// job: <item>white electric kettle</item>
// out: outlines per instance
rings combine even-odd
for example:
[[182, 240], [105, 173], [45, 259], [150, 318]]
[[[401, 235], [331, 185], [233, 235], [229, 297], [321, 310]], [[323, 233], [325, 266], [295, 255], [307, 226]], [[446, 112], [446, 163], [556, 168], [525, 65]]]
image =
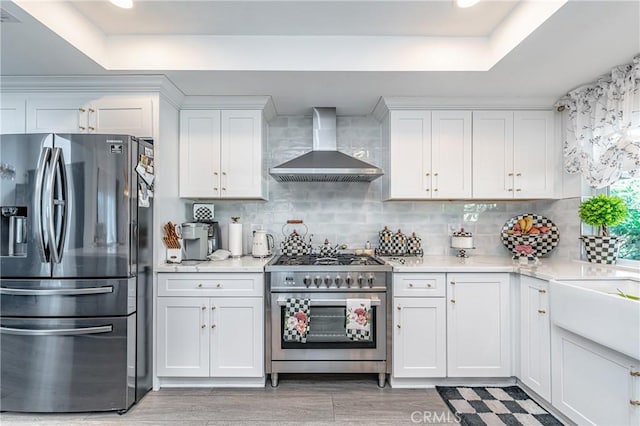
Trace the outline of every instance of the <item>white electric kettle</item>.
[[274, 245], [274, 239], [272, 235], [267, 233], [266, 230], [256, 230], [253, 232], [252, 253], [251, 251], [253, 257], [266, 257], [271, 255], [273, 251]]

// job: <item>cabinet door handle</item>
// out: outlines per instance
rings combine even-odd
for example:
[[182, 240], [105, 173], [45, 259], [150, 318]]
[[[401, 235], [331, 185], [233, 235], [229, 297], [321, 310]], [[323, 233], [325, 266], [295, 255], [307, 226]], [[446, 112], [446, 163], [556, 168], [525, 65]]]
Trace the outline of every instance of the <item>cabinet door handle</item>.
[[402, 309], [400, 305], [398, 305], [397, 308], [397, 310], [401, 310]]
[[456, 284], [455, 281], [451, 281], [450, 283], [451, 285], [455, 285]]
[[206, 328], [206, 324], [202, 324], [201, 328], [204, 329]]
[[508, 189], [509, 192], [513, 192], [513, 189], [512, 188], [508, 188]]
[[216, 309], [216, 306], [212, 306], [211, 309], [214, 310]]
[[201, 307], [202, 310], [206, 310], [206, 307], [204, 306]]
[[430, 173], [429, 173], [424, 174], [428, 177], [429, 175], [430, 177]]
[[517, 178], [518, 177], [522, 176], [522, 174], [520, 173], [516, 173]]
[[85, 130], [87, 129], [83, 126], [79, 126], [79, 129], [84, 131]]
[[514, 176], [514, 173], [509, 173], [508, 176], [510, 177]]
[[397, 324], [397, 328], [400, 329], [401, 329], [401, 325], [399, 324]]
[[91, 131], [97, 130], [95, 128], [95, 127], [90, 126], [87, 128]]
[[80, 106], [79, 111], [83, 113], [86, 112], [86, 109], [81, 107]]
[[541, 309], [540, 310], [539, 308], [538, 313], [543, 314], [547, 313], [546, 312], [545, 310]]
[[541, 293], [546, 293], [546, 290], [544, 289], [539, 289], [538, 292]]
[[212, 324], [211, 327], [213, 329], [217, 326], [214, 324]]
[[226, 188], [224, 187], [222, 187], [222, 191], [226, 191]]
[[630, 375], [634, 377], [640, 377], [640, 371], [630, 371]]
[[517, 187], [516, 192], [520, 192], [521, 190], [522, 189], [518, 188]]
[[455, 304], [456, 303], [455, 299], [451, 299], [451, 301], [450, 299], [451, 303]]
[[96, 111], [92, 108], [89, 108], [89, 112], [92, 113]]
[[630, 404], [634, 406], [640, 406], [640, 400], [630, 400]]

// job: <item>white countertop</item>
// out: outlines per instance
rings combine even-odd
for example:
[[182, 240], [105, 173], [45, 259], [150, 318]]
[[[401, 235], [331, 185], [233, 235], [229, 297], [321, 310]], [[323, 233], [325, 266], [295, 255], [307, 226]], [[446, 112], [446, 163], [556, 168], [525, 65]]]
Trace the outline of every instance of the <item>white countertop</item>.
[[[610, 265], [595, 264], [577, 260], [559, 259], [541, 259], [535, 264], [521, 264], [514, 261], [509, 257], [499, 256], [471, 256], [467, 258], [460, 258], [453, 256], [423, 256], [425, 257], [382, 258], [393, 267], [393, 272], [496, 272], [517, 273], [546, 280], [557, 279], [629, 278], [640, 281], [640, 271], [629, 268], [623, 268]], [[156, 272], [228, 272], [263, 273], [265, 266], [273, 257], [257, 258], [248, 255], [237, 258], [232, 258], [222, 261], [184, 261], [180, 264], [163, 263], [156, 266]]]
[[640, 279], [640, 271], [629, 268], [623, 268], [610, 265], [595, 264], [577, 260], [559, 259], [541, 259], [535, 264], [521, 264], [508, 257], [490, 256], [471, 256], [467, 258], [460, 258], [452, 256], [424, 256], [426, 257], [384, 258], [392, 267], [394, 272], [512, 272], [547, 280], [556, 279], [583, 279], [606, 278], [623, 278]]
[[156, 266], [156, 272], [240, 272], [249, 273], [253, 272], [264, 273], [264, 267], [272, 258], [272, 256], [264, 258], [255, 258], [249, 255], [237, 258], [231, 258], [221, 261], [184, 261], [180, 264], [162, 263]]

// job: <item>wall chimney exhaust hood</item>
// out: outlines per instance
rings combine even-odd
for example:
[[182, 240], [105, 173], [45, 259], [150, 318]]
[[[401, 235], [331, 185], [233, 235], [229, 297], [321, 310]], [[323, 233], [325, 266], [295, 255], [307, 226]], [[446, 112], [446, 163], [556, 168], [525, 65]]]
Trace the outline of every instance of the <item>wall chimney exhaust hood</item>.
[[313, 108], [313, 150], [301, 156], [270, 169], [270, 175], [279, 182], [370, 182], [384, 174], [382, 169], [338, 151], [336, 139], [336, 108]]

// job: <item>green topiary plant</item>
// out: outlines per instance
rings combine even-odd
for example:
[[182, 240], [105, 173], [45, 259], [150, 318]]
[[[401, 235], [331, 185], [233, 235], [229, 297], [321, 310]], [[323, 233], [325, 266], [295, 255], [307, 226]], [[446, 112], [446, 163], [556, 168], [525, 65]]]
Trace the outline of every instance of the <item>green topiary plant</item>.
[[628, 211], [626, 204], [620, 197], [601, 194], [590, 198], [581, 203], [579, 210], [579, 216], [582, 221], [589, 225], [598, 227], [598, 236], [609, 236], [608, 227], [617, 225], [623, 222], [627, 215]]

